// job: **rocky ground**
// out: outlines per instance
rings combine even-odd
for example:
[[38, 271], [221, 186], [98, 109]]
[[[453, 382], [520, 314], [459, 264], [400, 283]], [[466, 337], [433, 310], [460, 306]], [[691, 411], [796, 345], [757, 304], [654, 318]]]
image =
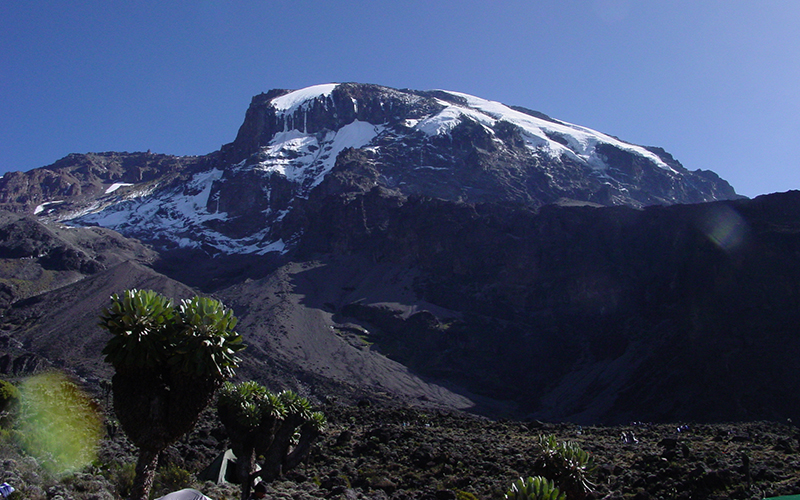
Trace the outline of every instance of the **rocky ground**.
[[351, 408], [328, 408], [331, 423], [328, 433], [305, 468], [289, 476], [298, 481], [296, 488], [305, 490], [310, 497], [381, 498], [458, 498], [458, 492], [467, 492], [478, 498], [501, 498], [513, 479], [533, 474], [540, 451], [538, 444], [540, 434], [553, 434], [561, 441], [574, 441], [593, 455], [597, 470], [589, 477], [596, 486], [588, 498], [724, 499], [729, 498], [756, 499], [779, 494], [800, 493], [800, 431], [795, 427], [768, 422], [704, 425], [638, 423], [622, 427], [584, 427], [568, 424], [551, 424], [536, 422], [494, 422], [460, 414], [393, 408]]
[[[394, 406], [329, 404], [324, 408], [330, 426], [305, 464], [272, 486], [271, 498], [420, 499], [499, 499], [516, 478], [535, 474], [541, 435], [555, 435], [559, 441], [573, 441], [592, 454], [596, 467], [590, 478], [595, 486], [587, 498], [622, 499], [757, 499], [782, 494], [800, 493], [800, 429], [791, 425], [763, 422], [728, 424], [659, 424], [637, 423], [621, 427], [583, 427], [575, 425], [534, 422], [491, 421], [465, 414]], [[190, 470], [196, 469], [224, 444], [224, 432], [211, 418], [190, 437], [171, 450], [169, 455]], [[204, 486], [212, 499], [235, 495], [235, 489]]]
[[[771, 496], [800, 493], [800, 429], [790, 424], [763, 422], [719, 424], [661, 424], [635, 423], [619, 427], [584, 427], [563, 423], [491, 421], [466, 414], [397, 406], [328, 404], [323, 409], [330, 421], [326, 431], [305, 463], [272, 485], [268, 499], [423, 499], [440, 500], [501, 499], [513, 480], [537, 473], [537, 459], [541, 456], [540, 435], [555, 435], [559, 441], [573, 441], [592, 454], [596, 468], [588, 477], [594, 485], [586, 499], [760, 499]], [[120, 497], [120, 489], [130, 482], [134, 450], [121, 433], [110, 426], [98, 463], [79, 475], [49, 479], [34, 470], [36, 461], [29, 457], [9, 457], [6, 450], [0, 457], [0, 479], [15, 484], [23, 495], [16, 498], [109, 500]], [[192, 434], [167, 450], [161, 461], [162, 470], [155, 495], [189, 486], [199, 489], [215, 500], [238, 499], [238, 486], [198, 482], [196, 476], [225, 446], [225, 433], [210, 410]]]

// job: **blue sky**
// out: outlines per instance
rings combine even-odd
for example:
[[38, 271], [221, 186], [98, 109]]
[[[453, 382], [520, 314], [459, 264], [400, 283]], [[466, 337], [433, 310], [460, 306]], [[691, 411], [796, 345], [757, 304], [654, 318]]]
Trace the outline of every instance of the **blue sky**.
[[664, 147], [689, 169], [712, 169], [747, 196], [800, 188], [800, 164], [794, 150], [800, 145], [800, 5], [793, 1], [652, 0], [362, 1], [171, 0], [167, 1], [25, 1], [2, 2], [0, 13], [4, 26], [0, 37], [0, 172], [31, 169], [49, 164], [72, 152], [145, 151], [182, 155], [208, 153], [233, 140], [252, 96], [273, 88], [299, 88], [321, 83], [350, 81], [424, 90], [441, 88], [526, 107], [639, 144]]

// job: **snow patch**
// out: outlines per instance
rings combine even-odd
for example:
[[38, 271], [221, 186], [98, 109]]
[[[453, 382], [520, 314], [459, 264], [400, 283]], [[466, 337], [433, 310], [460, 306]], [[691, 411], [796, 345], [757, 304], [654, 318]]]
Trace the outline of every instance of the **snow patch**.
[[34, 210], [34, 215], [36, 215], [44, 211], [48, 206], [53, 205], [60, 204], [66, 202], [63, 200], [59, 200], [61, 201], [56, 201], [46, 202], [37, 206]]
[[[166, 190], [156, 190], [152, 188], [135, 198], [129, 197], [123, 201], [108, 205], [93, 204], [88, 210], [93, 212], [78, 215], [71, 221], [79, 225], [98, 225], [136, 236], [146, 234], [150, 239], [166, 241], [180, 248], [211, 248], [224, 253], [246, 253], [265, 254], [271, 252], [286, 252], [286, 244], [281, 240], [269, 239], [270, 228], [265, 228], [254, 234], [241, 238], [231, 238], [209, 228], [207, 222], [214, 220], [227, 220], [228, 213], [207, 210], [213, 184], [222, 178], [223, 171], [215, 168], [194, 175], [186, 185]], [[298, 137], [286, 136], [286, 140], [290, 142]]]
[[134, 184], [128, 183], [114, 183], [106, 189], [105, 194], [110, 194], [122, 187], [128, 186], [132, 186]]
[[116, 230], [133, 225], [155, 229], [166, 228], [175, 231], [197, 226], [208, 220], [223, 218], [225, 213], [209, 213], [206, 208], [213, 182], [221, 178], [223, 171], [216, 169], [195, 174], [189, 183], [181, 190], [163, 192], [158, 196], [148, 196], [126, 200], [97, 212], [83, 216], [80, 221], [83, 224], [96, 224]]
[[[596, 144], [604, 143], [647, 158], [660, 168], [674, 172], [673, 168], [668, 165], [655, 154], [643, 147], [628, 143], [603, 133], [584, 127], [564, 122], [557, 123], [539, 118], [514, 110], [499, 102], [486, 100], [464, 93], [445, 91], [450, 94], [464, 99], [469, 107], [484, 114], [490, 121], [483, 120], [484, 125], [491, 127], [498, 121], [505, 120], [518, 126], [524, 130], [531, 146], [540, 148], [545, 145], [548, 150], [556, 154], [565, 154], [584, 161], [597, 170], [606, 168], [606, 164], [595, 151]], [[558, 136], [566, 141], [568, 145], [552, 140], [549, 136]]]
[[384, 126], [356, 120], [336, 131], [329, 131], [323, 134], [309, 134], [296, 130], [277, 133], [268, 146], [262, 149], [262, 160], [254, 168], [261, 170], [281, 174], [291, 181], [301, 183], [309, 189], [319, 184], [335, 164], [337, 156], [346, 148], [362, 148], [368, 144], [386, 128]]
[[447, 134], [460, 123], [463, 115], [462, 109], [454, 106], [448, 106], [439, 113], [440, 114], [425, 118], [414, 127], [429, 136], [443, 135]]
[[585, 163], [597, 170], [605, 170], [607, 166], [604, 160], [595, 150], [598, 144], [605, 143], [646, 158], [660, 168], [674, 172], [673, 168], [668, 165], [655, 154], [643, 147], [631, 144], [588, 128], [563, 122], [558, 123], [539, 118], [514, 110], [499, 102], [486, 100], [464, 93], [444, 91], [454, 96], [461, 98], [467, 105], [459, 105], [448, 101], [438, 100], [445, 108], [437, 114], [426, 118], [413, 125], [414, 128], [429, 136], [447, 135], [466, 117], [480, 124], [490, 132], [499, 121], [506, 121], [520, 127], [528, 147], [545, 153], [552, 157], [566, 156]]
[[299, 106], [308, 101], [321, 97], [326, 97], [330, 95], [332, 91], [336, 88], [338, 84], [323, 84], [313, 86], [298, 90], [293, 91], [287, 94], [272, 99], [272, 105], [279, 111], [289, 114], [293, 113]]

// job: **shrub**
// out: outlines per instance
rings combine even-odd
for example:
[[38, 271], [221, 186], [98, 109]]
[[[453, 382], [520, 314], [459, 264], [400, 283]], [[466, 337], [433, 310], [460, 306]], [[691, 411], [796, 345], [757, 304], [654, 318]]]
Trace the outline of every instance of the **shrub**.
[[19, 401], [19, 390], [12, 384], [4, 380], [0, 380], [0, 412], [10, 409], [15, 403]]
[[174, 491], [189, 487], [194, 483], [194, 477], [192, 473], [187, 470], [182, 468], [176, 464], [170, 463], [159, 469], [156, 474], [154, 482], [153, 490], [157, 493], [162, 495]]
[[111, 484], [116, 492], [119, 498], [127, 498], [132, 490], [135, 474], [135, 463], [121, 463], [115, 462], [103, 470], [103, 474]]
[[469, 492], [458, 490], [455, 491], [456, 495], [456, 500], [478, 500], [478, 498], [473, 494]]
[[309, 451], [325, 424], [325, 417], [321, 412], [313, 411], [308, 400], [291, 391], [285, 391], [275, 394], [252, 380], [238, 384], [225, 383], [220, 391], [217, 406], [220, 419], [227, 431], [233, 452], [237, 457], [237, 477], [242, 487], [242, 499], [248, 498], [251, 481], [256, 470], [256, 456], [263, 456], [258, 474], [266, 482], [272, 481], [285, 472], [297, 466]]
[[112, 379], [115, 412], [125, 433], [139, 449], [135, 480], [130, 497], [137, 500], [147, 500], [154, 478], [160, 452], [192, 429], [201, 413], [224, 380], [233, 375], [239, 361], [235, 354], [244, 348], [241, 336], [233, 330], [237, 322], [231, 310], [216, 300], [200, 297], [184, 300], [175, 306], [171, 300], [153, 291], [133, 289], [111, 297], [111, 305], [102, 311], [100, 324], [112, 334], [103, 351], [106, 361], [114, 366], [115, 374]]
[[581, 449], [576, 443], [568, 442], [559, 443], [553, 435], [539, 437], [539, 442], [542, 452], [541, 457], [533, 467], [545, 477], [555, 482], [566, 494], [566, 498], [570, 500], [579, 500], [584, 498], [588, 492], [596, 486], [588, 479], [588, 475], [595, 470], [593, 459], [589, 453]]
[[530, 477], [526, 479], [520, 478], [512, 484], [505, 496], [505, 500], [565, 500], [566, 497], [552, 481], [540, 476]]

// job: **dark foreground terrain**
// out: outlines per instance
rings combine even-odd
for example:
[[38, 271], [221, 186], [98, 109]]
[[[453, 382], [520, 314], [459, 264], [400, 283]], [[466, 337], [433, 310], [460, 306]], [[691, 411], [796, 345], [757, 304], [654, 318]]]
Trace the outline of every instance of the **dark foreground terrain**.
[[[596, 469], [589, 477], [596, 487], [586, 498], [625, 499], [754, 499], [800, 492], [800, 429], [792, 425], [766, 422], [718, 424], [657, 424], [641, 423], [612, 427], [583, 427], [575, 425], [532, 422], [492, 421], [460, 413], [395, 406], [330, 404], [323, 407], [330, 424], [305, 464], [271, 485], [269, 498], [292, 499], [501, 499], [513, 479], [535, 473], [535, 464], [540, 455], [539, 436], [553, 434], [561, 441], [574, 441], [593, 455]], [[0, 461], [0, 478], [18, 488], [17, 498], [110, 500], [121, 497], [130, 484], [134, 449], [119, 431], [104, 442], [99, 462], [82, 473], [58, 479], [37, 469], [37, 460], [19, 455], [4, 441]], [[210, 410], [195, 431], [162, 455], [161, 470], [154, 492], [155, 496], [191, 485], [216, 500], [238, 498], [239, 486], [199, 481], [196, 475], [226, 446], [224, 431]]]
[[[597, 486], [589, 498], [762, 498], [769, 495], [800, 492], [800, 432], [796, 427], [764, 422], [740, 424], [690, 425], [679, 432], [677, 425], [639, 423], [623, 427], [584, 427], [568, 424], [549, 424], [537, 422], [494, 422], [461, 414], [393, 408], [344, 408], [328, 409], [332, 420], [328, 434], [306, 467], [293, 477], [306, 480], [297, 484], [284, 483], [275, 487], [276, 494], [291, 487], [312, 497], [382, 498], [456, 498], [459, 492], [467, 492], [478, 498], [502, 498], [510, 483], [518, 477], [531, 475], [540, 452], [538, 441], [541, 434], [554, 434], [560, 441], [571, 440], [593, 454], [597, 468], [590, 478]], [[638, 442], [624, 443], [622, 433], [634, 436]]]

